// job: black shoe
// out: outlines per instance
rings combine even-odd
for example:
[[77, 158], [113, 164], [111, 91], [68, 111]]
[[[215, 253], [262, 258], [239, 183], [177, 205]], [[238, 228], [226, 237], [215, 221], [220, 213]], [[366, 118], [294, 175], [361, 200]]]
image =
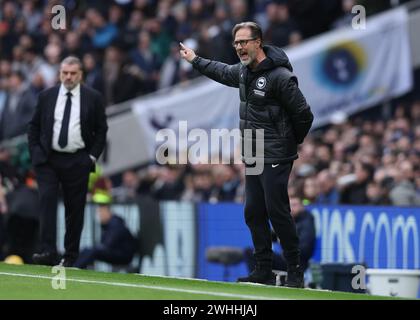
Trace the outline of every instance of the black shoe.
[[61, 259], [61, 260], [59, 264], [59, 266], [66, 267], [74, 267], [75, 261], [71, 259], [65, 258]]
[[276, 276], [272, 271], [271, 269], [260, 269], [256, 268], [248, 277], [242, 277], [237, 279], [237, 282], [246, 282], [263, 284], [270, 285], [276, 285]]
[[298, 266], [290, 267], [288, 269], [285, 287], [296, 288], [304, 288], [304, 274], [302, 270], [300, 265], [296, 265]]
[[59, 259], [56, 253], [52, 253], [47, 252], [43, 253], [37, 253], [33, 254], [32, 259], [34, 264], [40, 265], [44, 265], [51, 266], [57, 265]]

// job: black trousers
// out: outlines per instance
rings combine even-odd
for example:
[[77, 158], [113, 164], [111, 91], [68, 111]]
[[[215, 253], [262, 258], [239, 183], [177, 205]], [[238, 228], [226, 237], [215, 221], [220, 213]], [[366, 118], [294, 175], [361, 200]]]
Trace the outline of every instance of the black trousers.
[[80, 238], [83, 227], [84, 215], [88, 185], [89, 174], [92, 165], [92, 161], [85, 150], [80, 150], [74, 154], [66, 153], [52, 152], [47, 163], [36, 167], [35, 169], [39, 191], [41, 208], [40, 225], [40, 231], [41, 235], [40, 239], [42, 252], [56, 253], [57, 204], [58, 204], [59, 187], [61, 185], [65, 210], [65, 236], [64, 243], [65, 251], [64, 258], [72, 260], [76, 259], [79, 253]]
[[250, 230], [255, 250], [254, 254], [257, 265], [263, 268], [272, 268], [273, 255], [270, 222], [274, 231], [279, 239], [288, 265], [296, 265], [300, 263], [299, 242], [295, 224], [290, 213], [290, 207], [287, 187], [290, 173], [292, 168], [293, 162], [275, 165], [265, 164], [263, 173], [259, 175], [246, 175], [245, 221]]
[[[277, 253], [273, 253], [273, 261], [272, 268], [275, 270], [283, 271], [287, 271], [287, 263], [283, 255]], [[251, 271], [255, 269], [256, 265], [256, 263], [253, 249], [249, 248], [246, 248], [244, 252], [244, 260], [247, 266], [249, 271]]]

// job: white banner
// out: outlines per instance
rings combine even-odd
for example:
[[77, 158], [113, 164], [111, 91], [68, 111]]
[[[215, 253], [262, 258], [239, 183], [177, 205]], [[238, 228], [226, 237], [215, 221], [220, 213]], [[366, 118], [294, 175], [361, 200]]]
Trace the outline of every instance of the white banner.
[[178, 139], [177, 144], [172, 146], [173, 150], [183, 150], [182, 145], [190, 144], [194, 141], [184, 141], [186, 137], [179, 131], [185, 129], [179, 126], [186, 123], [188, 131], [198, 128], [209, 132], [213, 129], [230, 129], [237, 128], [239, 123], [239, 98], [238, 89], [225, 86], [208, 79], [196, 80], [198, 84], [187, 86], [177, 86], [177, 91], [167, 95], [156, 96], [150, 99], [140, 100], [133, 104], [133, 110], [136, 115], [145, 134], [143, 138], [149, 147], [147, 152], [151, 160], [155, 159], [156, 147], [162, 143], [156, 141], [157, 133], [162, 129], [170, 129], [174, 131]]
[[405, 8], [399, 8], [374, 17], [367, 17], [366, 29], [354, 30], [350, 28], [335, 31], [306, 42], [287, 51], [295, 72], [299, 79], [300, 87], [314, 113], [315, 118], [313, 128], [329, 123], [333, 114], [339, 110], [349, 115], [375, 105], [390, 98], [396, 97], [408, 92], [413, 86], [408, 27], [408, 14]]

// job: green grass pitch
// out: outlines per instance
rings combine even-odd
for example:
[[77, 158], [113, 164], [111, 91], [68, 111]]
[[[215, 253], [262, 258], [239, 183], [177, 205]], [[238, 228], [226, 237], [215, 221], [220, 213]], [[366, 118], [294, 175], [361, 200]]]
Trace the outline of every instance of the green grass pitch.
[[259, 285], [218, 282], [130, 274], [108, 273], [74, 269], [65, 269], [66, 280], [64, 289], [54, 289], [53, 284], [63, 284], [52, 271], [51, 267], [28, 265], [11, 265], [0, 263], [0, 299], [88, 299], [159, 300], [232, 300], [240, 299], [249, 300], [269, 300], [273, 299], [302, 300], [308, 299], [317, 300], [345, 300], [388, 299], [384, 297], [377, 297], [368, 295], [305, 289], [294, 289]]

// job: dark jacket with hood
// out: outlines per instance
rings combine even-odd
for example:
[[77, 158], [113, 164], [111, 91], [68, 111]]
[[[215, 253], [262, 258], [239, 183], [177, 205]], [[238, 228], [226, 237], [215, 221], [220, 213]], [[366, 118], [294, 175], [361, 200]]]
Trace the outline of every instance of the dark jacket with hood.
[[[264, 46], [263, 49], [267, 57], [253, 70], [241, 64], [229, 65], [223, 63], [202, 58], [197, 56], [192, 62], [193, 67], [206, 76], [223, 84], [240, 89], [240, 127], [242, 139], [242, 155], [244, 160], [255, 161], [256, 140], [255, 129], [264, 129], [264, 164], [274, 164], [287, 162], [297, 159], [297, 146], [302, 143], [310, 129], [313, 121], [313, 115], [303, 95], [298, 87], [298, 82], [288, 58], [282, 49], [272, 46]], [[244, 156], [244, 147], [250, 146], [252, 142], [252, 157]], [[245, 129], [251, 129], [252, 135], [246, 134]]]

